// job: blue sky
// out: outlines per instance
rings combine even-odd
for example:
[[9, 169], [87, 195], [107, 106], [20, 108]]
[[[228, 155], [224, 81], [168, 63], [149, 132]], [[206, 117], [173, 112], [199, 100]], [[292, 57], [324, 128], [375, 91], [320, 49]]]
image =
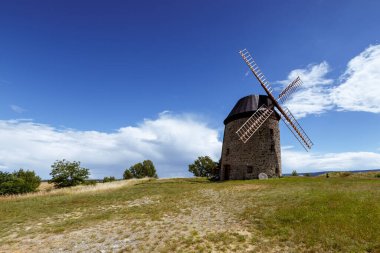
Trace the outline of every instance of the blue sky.
[[287, 129], [281, 124], [281, 142], [283, 149], [283, 171], [315, 171], [325, 169], [380, 169], [380, 76], [380, 28], [380, 2], [376, 1], [102, 1], [1, 1], [0, 8], [0, 169], [11, 170], [19, 168], [34, 169], [44, 177], [48, 177], [50, 166], [56, 159], [78, 160], [91, 169], [94, 178], [109, 175], [121, 176], [123, 170], [142, 159], [153, 159], [161, 177], [187, 176], [187, 165], [200, 155], [210, 155], [215, 159], [219, 159], [223, 129], [223, 121], [238, 99], [249, 94], [263, 94], [262, 90], [238, 54], [239, 49], [247, 48], [278, 92], [295, 76], [300, 74], [304, 82], [303, 88], [287, 104], [315, 144], [311, 152], [306, 153]]

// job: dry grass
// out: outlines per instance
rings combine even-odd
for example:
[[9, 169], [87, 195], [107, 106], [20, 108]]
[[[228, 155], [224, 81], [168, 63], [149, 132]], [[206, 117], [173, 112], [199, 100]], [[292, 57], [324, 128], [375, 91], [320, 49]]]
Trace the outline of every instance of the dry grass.
[[105, 183], [98, 183], [95, 185], [81, 185], [73, 187], [55, 189], [53, 185], [46, 182], [42, 182], [38, 189], [38, 191], [30, 193], [17, 195], [12, 195], [0, 196], [0, 200], [21, 199], [42, 196], [64, 195], [81, 193], [92, 192], [99, 192], [112, 190], [127, 186], [129, 186], [146, 181], [152, 180], [148, 178], [142, 179], [135, 179], [116, 181]]

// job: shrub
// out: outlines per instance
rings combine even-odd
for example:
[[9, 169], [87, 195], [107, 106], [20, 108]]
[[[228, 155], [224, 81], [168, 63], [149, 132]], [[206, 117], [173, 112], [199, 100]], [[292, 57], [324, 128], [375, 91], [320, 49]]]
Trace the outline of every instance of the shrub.
[[116, 181], [115, 177], [111, 176], [109, 177], [104, 177], [103, 182], [104, 183], [109, 182]]
[[80, 167], [80, 162], [69, 162], [64, 159], [60, 161], [57, 160], [52, 166], [52, 170], [50, 174], [53, 178], [48, 182], [54, 184], [58, 188], [75, 186], [84, 183], [87, 178], [88, 180], [89, 174], [89, 169], [84, 168]]
[[97, 180], [86, 180], [81, 184], [88, 186], [93, 186], [97, 184]]
[[376, 178], [380, 178], [380, 173], [376, 174], [375, 175]]
[[198, 159], [194, 161], [194, 163], [189, 165], [189, 172], [193, 173], [194, 176], [199, 177], [209, 177], [211, 176], [213, 171], [218, 165], [218, 163], [214, 162], [209, 156], [205, 156], [203, 157], [198, 157]]
[[34, 171], [31, 171], [21, 169], [12, 173], [0, 172], [0, 195], [11, 194], [20, 194], [30, 192], [34, 192], [39, 186], [41, 182], [41, 178], [36, 175]]
[[309, 177], [312, 175], [309, 173], [305, 173], [304, 176]]
[[296, 170], [293, 170], [291, 175], [294, 176], [298, 176], [298, 174]]
[[353, 174], [350, 172], [340, 172], [339, 175], [341, 177], [347, 177]]
[[156, 178], [158, 177], [156, 171], [155, 166], [154, 166], [152, 161], [148, 160], [144, 160], [142, 163], [138, 163], [125, 170], [123, 176], [124, 179], [137, 178], [149, 177]]

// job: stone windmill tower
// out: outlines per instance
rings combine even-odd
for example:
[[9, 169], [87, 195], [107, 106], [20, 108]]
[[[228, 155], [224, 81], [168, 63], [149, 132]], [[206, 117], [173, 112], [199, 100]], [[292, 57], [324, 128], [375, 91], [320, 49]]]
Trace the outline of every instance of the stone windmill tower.
[[274, 177], [281, 176], [281, 159], [280, 140], [279, 121], [281, 118], [289, 129], [306, 150], [310, 149], [313, 144], [302, 128], [291, 113], [288, 108], [282, 105], [289, 97], [302, 83], [299, 76], [283, 90], [276, 99], [272, 93], [272, 88], [256, 64], [248, 51], [245, 49], [239, 52], [241, 56], [246, 63], [265, 91], [268, 95], [252, 95], [241, 98], [224, 121], [225, 127], [222, 152], [220, 175], [220, 180], [239, 179], [251, 179], [258, 178], [260, 173], [264, 173], [269, 177]]

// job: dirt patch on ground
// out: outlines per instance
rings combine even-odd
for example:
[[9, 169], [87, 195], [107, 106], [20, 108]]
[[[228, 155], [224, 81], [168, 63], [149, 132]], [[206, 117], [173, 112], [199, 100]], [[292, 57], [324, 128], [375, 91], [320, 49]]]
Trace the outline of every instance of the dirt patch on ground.
[[232, 190], [236, 191], [240, 191], [255, 190], [259, 190], [267, 188], [265, 185], [248, 184], [241, 184], [243, 185], [239, 185], [232, 188]]

